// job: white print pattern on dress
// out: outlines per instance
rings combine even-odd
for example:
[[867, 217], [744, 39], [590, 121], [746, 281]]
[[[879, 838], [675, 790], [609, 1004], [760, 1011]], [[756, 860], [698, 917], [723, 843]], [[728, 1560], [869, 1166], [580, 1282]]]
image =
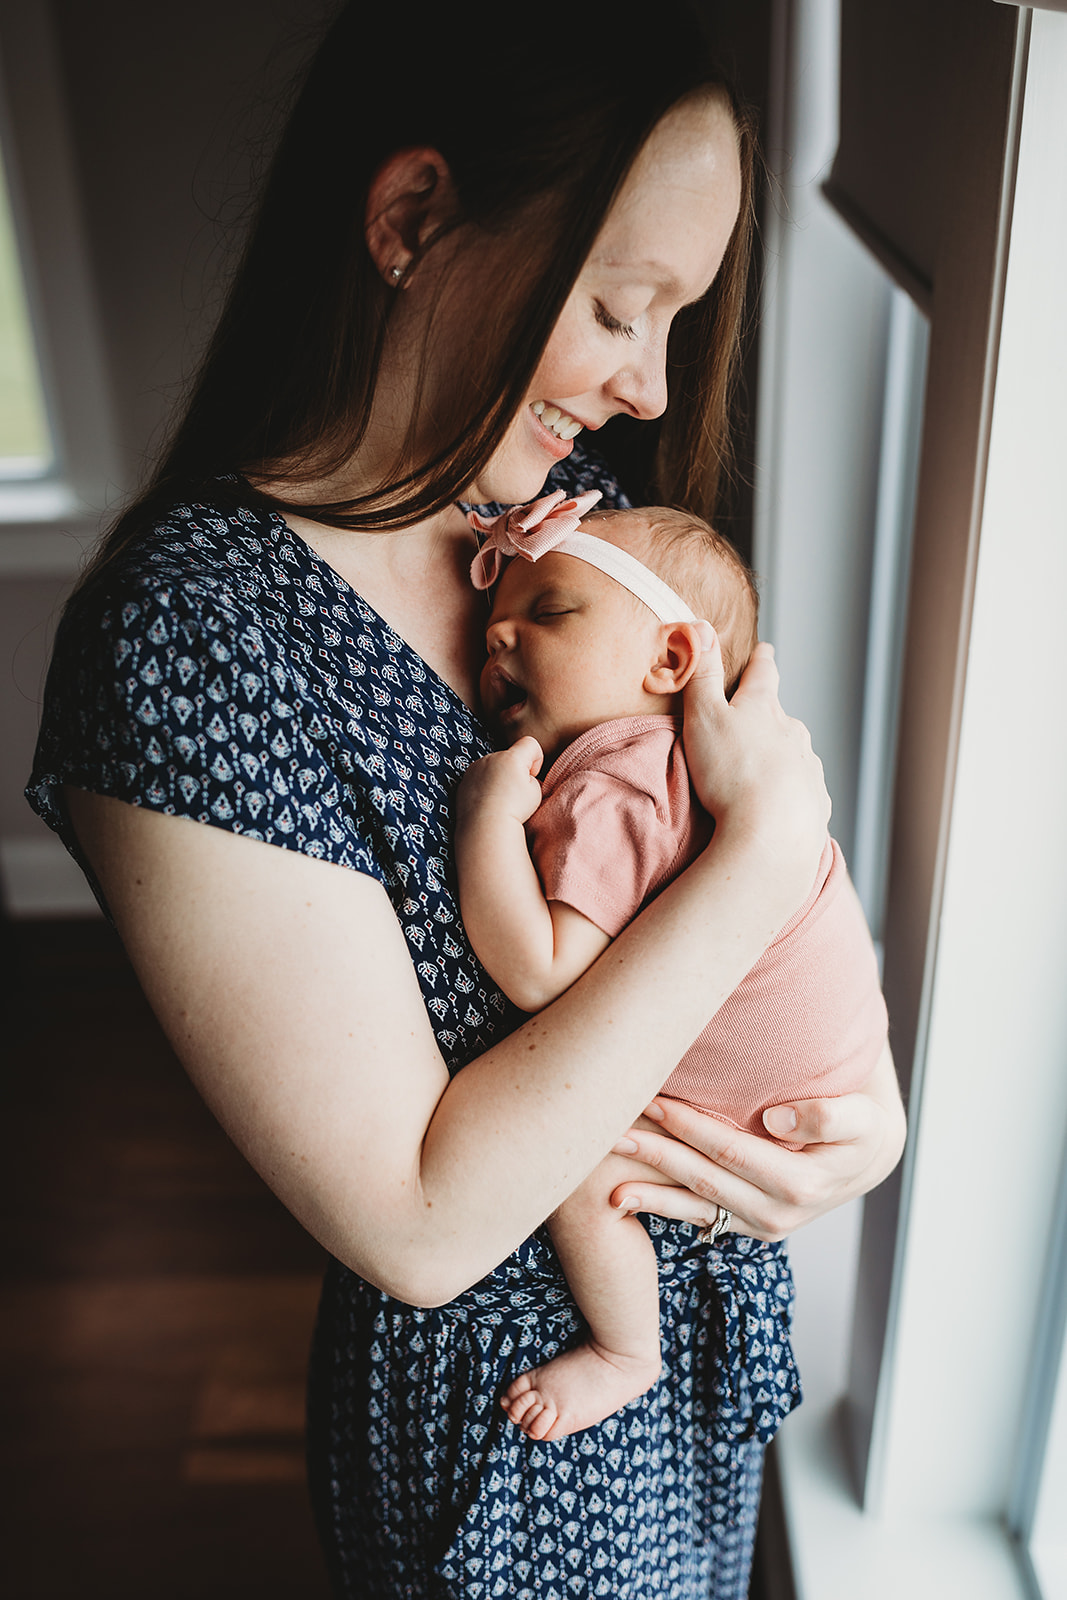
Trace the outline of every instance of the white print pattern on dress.
[[[429, 1311], [403, 1306], [336, 1264], [327, 1275], [313, 1355], [309, 1425], [312, 1492], [336, 1592], [355, 1600], [558, 1600], [742, 1600], [748, 1588], [764, 1444], [800, 1397], [789, 1341], [792, 1285], [784, 1250], [730, 1234], [709, 1249], [690, 1227], [648, 1219], [660, 1266], [664, 1372], [654, 1388], [599, 1426], [550, 1445], [530, 1443], [505, 1419], [498, 1397], [514, 1376], [581, 1337], [580, 1318], [543, 1230], [456, 1302]], [[242, 505], [237, 481], [220, 481], [217, 504], [180, 506], [76, 600], [60, 628], [29, 800], [78, 855], [60, 798], [64, 782], [369, 873], [386, 887], [407, 941], [432, 1025], [451, 1071], [478, 1055], [520, 1020], [473, 957], [458, 912], [450, 848], [454, 791], [468, 764], [490, 748], [483, 728], [457, 697], [353, 591], [275, 516]], [[577, 451], [549, 480], [572, 493], [597, 486], [607, 505], [625, 503], [611, 479]]]

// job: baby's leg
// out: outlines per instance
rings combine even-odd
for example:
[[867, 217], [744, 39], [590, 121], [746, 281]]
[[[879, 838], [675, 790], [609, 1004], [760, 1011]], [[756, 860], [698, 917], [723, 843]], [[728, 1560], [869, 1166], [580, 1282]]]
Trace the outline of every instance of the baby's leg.
[[533, 1439], [553, 1441], [596, 1424], [651, 1387], [660, 1372], [659, 1304], [657, 1263], [652, 1243], [637, 1216], [620, 1214], [608, 1201], [613, 1188], [633, 1174], [633, 1163], [609, 1156], [550, 1219], [549, 1229], [575, 1299], [590, 1328], [589, 1341], [516, 1378], [501, 1401], [511, 1420]]

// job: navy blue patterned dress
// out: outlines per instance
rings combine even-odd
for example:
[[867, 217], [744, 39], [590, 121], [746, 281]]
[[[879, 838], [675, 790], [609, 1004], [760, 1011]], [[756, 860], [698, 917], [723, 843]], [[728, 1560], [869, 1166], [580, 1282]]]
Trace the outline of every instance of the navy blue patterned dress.
[[[783, 1249], [730, 1235], [708, 1248], [692, 1227], [649, 1219], [660, 1264], [663, 1375], [651, 1390], [599, 1426], [552, 1444], [530, 1442], [506, 1420], [498, 1398], [513, 1376], [582, 1338], [582, 1325], [546, 1233], [540, 1231], [480, 1283], [443, 1309], [411, 1309], [334, 1263], [326, 1279], [312, 1358], [309, 1421], [311, 1487], [336, 1594], [355, 1600], [578, 1600], [597, 1595], [623, 1600], [740, 1600], [747, 1592], [764, 1444], [800, 1396], [788, 1335], [793, 1290]], [[214, 504], [181, 505], [78, 597], [58, 635], [29, 800], [78, 855], [61, 800], [63, 783], [206, 823], [372, 875], [385, 887], [403, 929], [437, 1038], [451, 1072], [479, 1054], [519, 1020], [470, 951], [459, 917], [450, 854], [453, 792], [467, 765], [489, 748], [485, 732], [457, 695], [278, 517], [242, 506], [238, 484], [226, 482]], [[577, 454], [552, 476], [553, 485], [604, 487], [606, 503], [621, 501], [611, 481]]]

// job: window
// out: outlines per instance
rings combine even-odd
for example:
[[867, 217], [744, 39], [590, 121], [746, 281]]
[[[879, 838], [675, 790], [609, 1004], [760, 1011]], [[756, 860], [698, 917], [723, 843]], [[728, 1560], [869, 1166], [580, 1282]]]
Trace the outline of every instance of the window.
[[0, 479], [39, 478], [51, 466], [53, 451], [18, 249], [6, 176], [0, 161]]
[[8, 577], [74, 574], [99, 529], [99, 520], [119, 482], [118, 453], [90, 267], [82, 227], [49, 6], [0, 6], [0, 307], [0, 350], [5, 394], [18, 397], [0, 416], [0, 571]]
[[[1064, 1359], [1067, 1101], [1067, 1013], [1062, 976], [1067, 939], [1067, 740], [1060, 641], [1067, 602], [1067, 526], [1061, 457], [1067, 432], [1067, 327], [1061, 269], [1067, 254], [1067, 199], [1056, 157], [1067, 141], [1067, 15], [974, 3], [975, 29], [996, 45], [972, 70], [971, 37], [949, 38], [958, 62], [955, 135], [982, 146], [963, 183], [950, 183], [930, 301], [931, 319], [885, 923], [886, 968], [898, 1063], [911, 1082], [909, 1149], [902, 1173], [868, 1201], [860, 1246], [848, 1406], [842, 1412], [843, 1336], [824, 1328], [812, 1355], [811, 1307], [830, 1271], [807, 1229], [794, 1241], [809, 1404], [784, 1425], [778, 1453], [796, 1586], [804, 1600], [967, 1595], [969, 1600], [1063, 1600], [1067, 1592], [1067, 1363]], [[809, 544], [819, 505], [815, 496], [795, 527], [797, 470], [811, 453], [813, 410], [846, 426], [853, 459], [835, 491], [836, 427], [826, 427], [815, 469], [826, 501], [822, 529], [879, 498], [878, 397], [892, 390], [876, 367], [890, 349], [874, 274], [850, 255], [818, 184], [837, 138], [826, 108], [835, 105], [837, 5], [799, 0], [781, 8], [790, 200], [795, 224], [779, 238], [764, 331], [762, 470], [766, 475], [762, 561], [774, 586], [769, 636], [790, 641], [782, 662], [788, 708], [831, 727], [828, 773], [862, 864], [863, 779], [849, 799], [848, 764], [867, 732], [832, 663], [855, 663], [856, 609], [876, 633], [854, 551], [836, 563]], [[796, 703], [791, 660], [801, 661], [806, 638], [828, 686], [812, 712]], [[853, 347], [852, 368], [836, 376], [817, 327], [821, 294]], [[925, 8], [859, 0], [875, 30], [925, 25]], [[857, 1240], [836, 1217], [825, 1222], [847, 1282], [837, 1299], [850, 1298]], [[939, 2], [929, 22], [945, 31], [954, 9]], [[827, 275], [848, 270], [851, 291]]]
[[1018, 1541], [1022, 1563], [1039, 1600], [1067, 1600], [1067, 1346], [1067, 1164], [1065, 1160], [1056, 1224], [1049, 1253], [1046, 1295], [1035, 1343], [1033, 1376], [1023, 1430], [1018, 1479], [1009, 1522]]

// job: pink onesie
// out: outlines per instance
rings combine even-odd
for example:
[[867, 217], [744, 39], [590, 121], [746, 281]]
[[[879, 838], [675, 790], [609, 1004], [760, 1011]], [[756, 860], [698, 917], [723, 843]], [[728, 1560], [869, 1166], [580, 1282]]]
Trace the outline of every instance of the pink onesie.
[[[760, 1115], [768, 1107], [801, 1099], [840, 1095], [861, 1087], [875, 1066], [887, 1037], [887, 1019], [872, 941], [837, 843], [828, 838], [813, 890], [681, 1060], [662, 1091], [735, 1126], [765, 1135]], [[619, 720], [598, 726], [575, 740], [552, 766], [544, 782], [542, 805], [526, 825], [529, 847], [547, 898], [569, 904], [612, 937], [698, 854], [711, 837], [712, 825], [690, 788], [678, 718], [656, 715]]]

